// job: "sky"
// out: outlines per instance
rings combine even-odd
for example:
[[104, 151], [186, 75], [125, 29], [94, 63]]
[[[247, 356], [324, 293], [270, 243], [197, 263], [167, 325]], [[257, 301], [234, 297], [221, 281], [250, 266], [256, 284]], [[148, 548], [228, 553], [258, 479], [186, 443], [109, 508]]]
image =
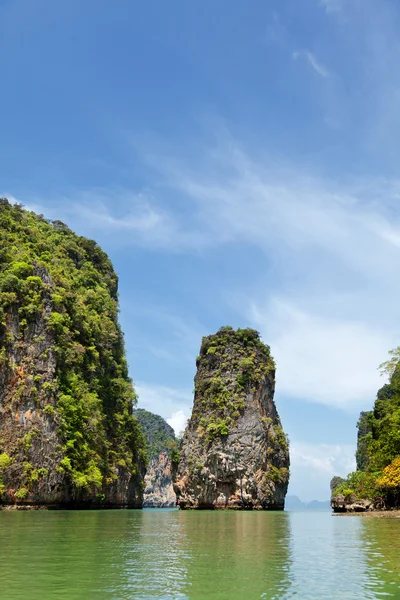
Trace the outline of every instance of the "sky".
[[128, 0], [0, 0], [0, 193], [50, 218], [62, 220], [78, 233], [95, 239], [111, 257], [120, 279], [121, 320], [130, 368], [139, 396], [139, 405], [161, 415], [180, 431], [191, 412], [196, 357], [203, 337], [226, 325], [257, 328], [277, 361], [276, 404], [291, 444], [291, 493], [306, 501], [328, 499], [330, 477], [353, 471], [358, 413], [371, 408], [378, 388], [384, 383], [377, 368], [400, 339], [398, 312], [400, 241], [400, 37], [400, 4], [395, 0], [228, 0], [149, 0], [143, 2]]

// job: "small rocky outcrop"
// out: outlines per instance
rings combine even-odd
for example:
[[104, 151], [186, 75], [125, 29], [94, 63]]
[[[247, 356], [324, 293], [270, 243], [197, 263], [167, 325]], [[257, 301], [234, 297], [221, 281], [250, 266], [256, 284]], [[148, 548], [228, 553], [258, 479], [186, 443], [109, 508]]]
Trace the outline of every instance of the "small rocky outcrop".
[[235, 329], [223, 326], [216, 334], [203, 338], [197, 365], [193, 411], [187, 426], [179, 452], [179, 462], [174, 471], [174, 488], [179, 509], [208, 509], [283, 510], [289, 479], [289, 447], [274, 402], [275, 376], [275, 365], [268, 346], [261, 342], [258, 332], [252, 329]]
[[110, 260], [95, 242], [76, 235], [64, 223], [51, 221], [0, 198], [0, 506], [125, 507], [140, 508], [142, 504], [145, 457], [144, 440], [137, 421], [132, 415], [132, 405], [136, 400], [125, 357], [123, 336], [118, 323], [118, 281]]
[[357, 499], [354, 495], [346, 498], [342, 493], [332, 497], [331, 502], [331, 507], [334, 513], [347, 513], [364, 512], [374, 510], [374, 505], [372, 500], [364, 499]]
[[143, 409], [137, 409], [135, 413], [146, 440], [148, 463], [145, 479], [145, 486], [143, 502], [143, 508], [167, 508], [174, 507], [176, 503], [176, 497], [173, 488], [171, 473], [171, 459], [176, 453], [176, 449], [177, 445], [174, 432], [171, 426], [160, 416]]

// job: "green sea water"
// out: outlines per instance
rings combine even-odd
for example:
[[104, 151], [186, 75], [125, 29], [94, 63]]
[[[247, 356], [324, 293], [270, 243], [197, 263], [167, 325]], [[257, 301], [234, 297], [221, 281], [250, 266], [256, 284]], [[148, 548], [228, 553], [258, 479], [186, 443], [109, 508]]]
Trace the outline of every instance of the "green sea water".
[[328, 512], [185, 512], [152, 509], [141, 511], [120, 511], [0, 512], [0, 598], [8, 600], [36, 600], [171, 599], [245, 599], [348, 600], [352, 599], [395, 598], [400, 600], [400, 519], [373, 519], [333, 516]]

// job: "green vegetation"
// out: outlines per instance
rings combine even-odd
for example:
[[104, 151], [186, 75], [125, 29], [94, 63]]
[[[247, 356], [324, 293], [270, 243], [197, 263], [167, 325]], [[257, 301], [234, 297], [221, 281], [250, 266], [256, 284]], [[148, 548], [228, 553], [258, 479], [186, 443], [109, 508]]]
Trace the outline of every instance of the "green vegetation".
[[4, 472], [12, 462], [13, 462], [11, 457], [6, 453], [1, 453], [0, 456], [0, 498], [3, 493], [5, 489], [5, 486], [4, 481], [2, 476]]
[[378, 505], [386, 507], [400, 506], [400, 370], [399, 366], [400, 348], [397, 348], [389, 353], [391, 358], [380, 366], [383, 373], [389, 376], [389, 381], [378, 392], [373, 411], [361, 413], [358, 424], [357, 471], [349, 475], [346, 480], [333, 490], [333, 495], [342, 494], [346, 497], [375, 499]]
[[273, 381], [275, 368], [274, 361], [270, 354], [270, 348], [261, 341], [259, 334], [256, 330], [248, 328], [235, 330], [229, 326], [224, 326], [215, 334], [203, 338], [199, 356], [197, 360], [198, 371], [195, 380], [195, 394], [200, 401], [196, 403], [196, 408], [192, 416], [192, 422], [197, 423], [198, 434], [210, 442], [215, 438], [227, 435], [243, 412], [245, 405], [245, 398], [248, 393], [254, 393], [261, 382], [269, 378]]
[[358, 431], [357, 442], [356, 461], [357, 465], [357, 469], [363, 471], [367, 468], [368, 464], [368, 450], [369, 444], [372, 438], [372, 432], [371, 428], [370, 423], [372, 416], [372, 412], [361, 412], [359, 420], [357, 424]]
[[149, 458], [157, 458], [161, 452], [168, 452], [172, 462], [178, 462], [179, 458], [178, 446], [173, 428], [160, 416], [152, 413], [144, 409], [137, 409], [133, 412], [139, 423], [145, 437], [147, 450], [147, 454]]
[[[60, 221], [50, 221], [0, 198], [0, 364], [12, 373], [19, 384], [14, 387], [12, 403], [24, 395], [29, 379], [34, 382], [28, 393], [31, 399], [46, 397], [46, 402], [41, 401], [37, 407], [57, 424], [61, 437], [63, 458], [57, 470], [67, 472], [76, 488], [97, 489], [117, 478], [118, 466], [125, 465], [132, 473], [136, 472], [138, 461], [145, 458], [144, 441], [137, 420], [132, 413], [132, 406], [136, 401], [135, 391], [129, 376], [124, 351], [123, 337], [118, 324], [118, 281], [109, 258], [94, 241], [76, 235]], [[23, 368], [12, 363], [9, 358], [13, 345], [21, 346], [31, 339], [32, 325], [40, 320], [46, 323], [46, 337], [52, 345], [43, 354], [54, 353], [56, 361], [55, 378], [42, 383], [42, 377], [36, 374], [33, 379], [28, 364]], [[10, 314], [18, 316], [18, 334], [12, 333], [6, 322]], [[24, 453], [29, 453], [35, 431], [26, 434], [23, 443]], [[28, 469], [27, 481], [44, 475]], [[24, 497], [25, 488], [21, 488], [17, 494], [18, 499]]]

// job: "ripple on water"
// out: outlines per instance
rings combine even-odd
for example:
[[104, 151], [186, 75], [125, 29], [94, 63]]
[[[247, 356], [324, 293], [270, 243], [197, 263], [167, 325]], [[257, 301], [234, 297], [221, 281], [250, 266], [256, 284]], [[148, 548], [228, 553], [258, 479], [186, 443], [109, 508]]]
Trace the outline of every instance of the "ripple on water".
[[268, 600], [365, 600], [379, 598], [400, 598], [400, 520], [349, 518], [332, 517], [329, 512], [250, 513], [222, 512], [183, 512], [151, 509], [142, 511], [76, 512], [0, 512], [0, 599], [59, 600], [146, 599], [210, 599], [221, 600], [262, 598]]

